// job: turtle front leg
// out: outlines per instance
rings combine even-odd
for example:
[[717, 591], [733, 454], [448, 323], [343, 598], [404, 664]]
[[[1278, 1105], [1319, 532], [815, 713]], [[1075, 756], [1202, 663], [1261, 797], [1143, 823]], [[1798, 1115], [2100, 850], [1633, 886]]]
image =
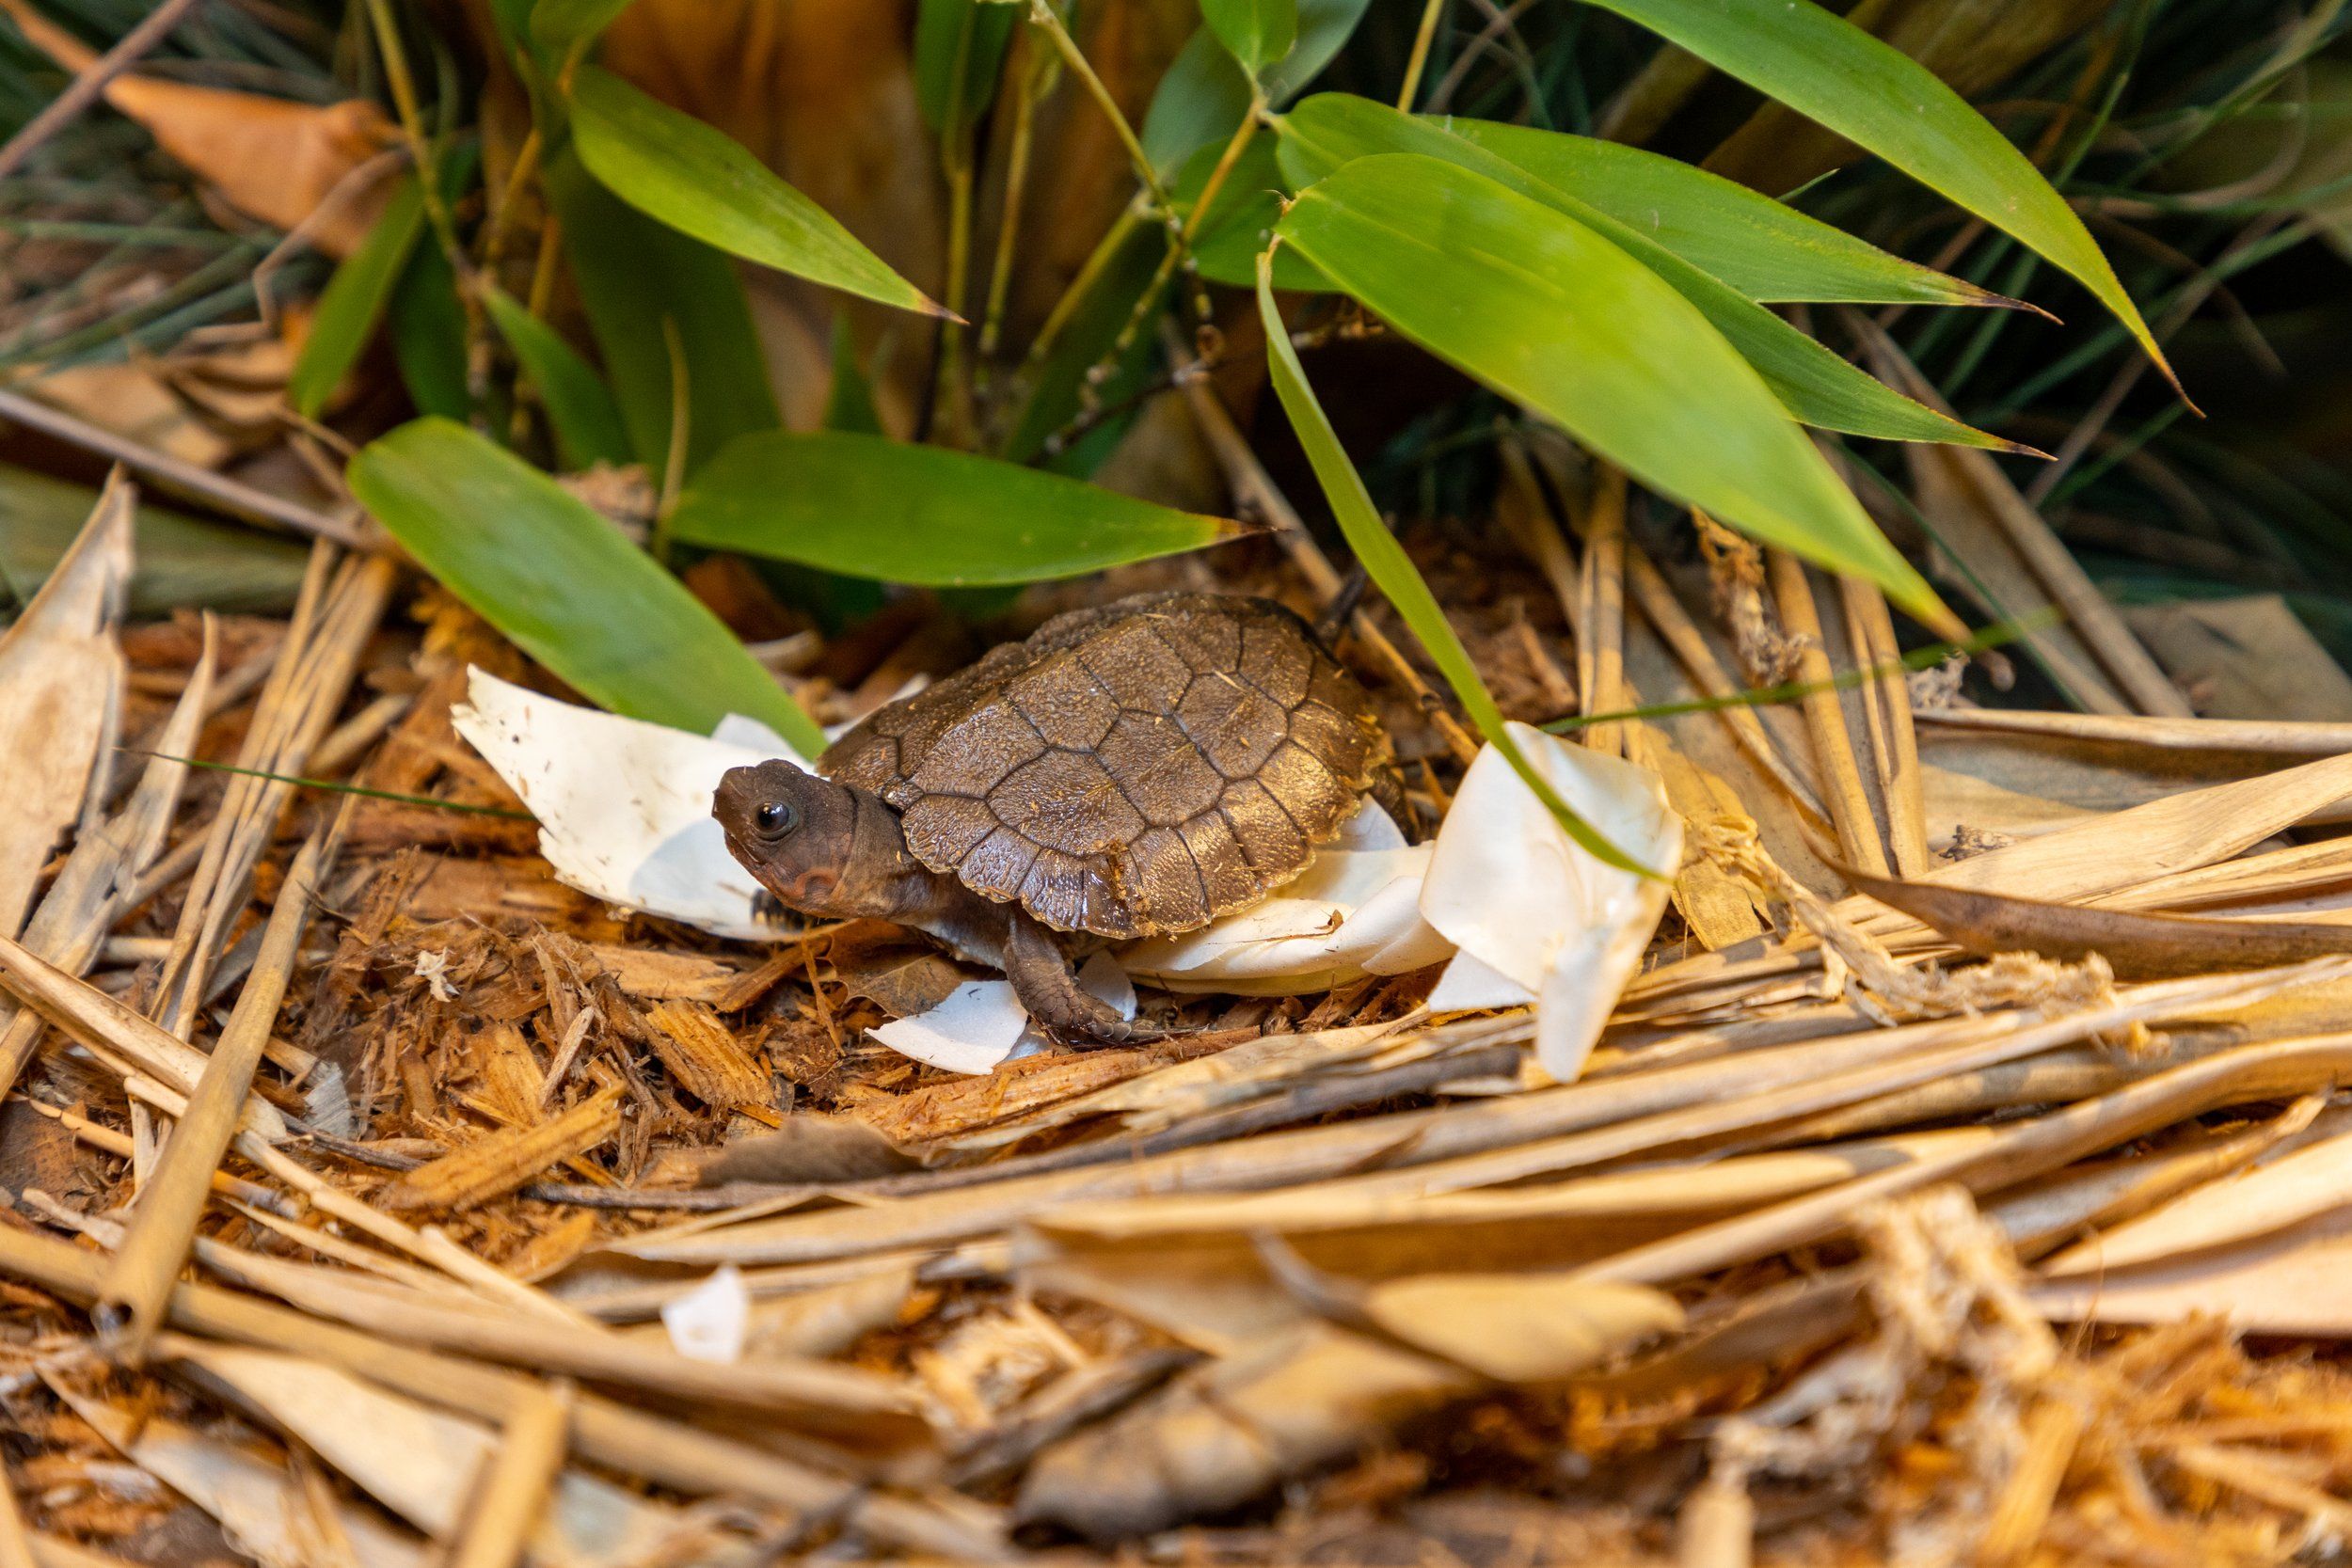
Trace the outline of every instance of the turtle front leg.
[[1055, 932], [1017, 907], [1012, 909], [1004, 951], [1004, 970], [1020, 1001], [1035, 1021], [1058, 1036], [1118, 1044], [1161, 1037], [1162, 1032], [1137, 1027], [1080, 986], [1072, 961]]

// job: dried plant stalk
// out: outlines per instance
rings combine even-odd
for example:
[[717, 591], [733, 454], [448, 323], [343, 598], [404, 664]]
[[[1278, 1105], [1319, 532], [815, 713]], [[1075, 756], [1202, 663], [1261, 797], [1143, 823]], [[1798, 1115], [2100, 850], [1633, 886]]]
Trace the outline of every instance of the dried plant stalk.
[[[1586, 633], [1578, 643], [1581, 710], [1588, 715], [1627, 706], [1624, 674], [1624, 623], [1627, 546], [1625, 527], [1626, 478], [1622, 471], [1605, 464], [1599, 467], [1583, 530], [1585, 546], [1580, 588]], [[1625, 754], [1625, 730], [1621, 722], [1612, 721], [1588, 726], [1579, 737], [1586, 747], [1612, 755]]]
[[[398, 568], [388, 557], [372, 556], [348, 564], [325, 594], [312, 633], [298, 637], [299, 611], [261, 699], [237, 766], [255, 771], [232, 776], [210, 830], [157, 990], [156, 1017], [180, 1038], [188, 1037], [227, 931], [248, 899], [253, 872], [294, 794], [294, 784], [255, 774], [290, 775], [305, 763], [331, 725], [357, 673], [359, 657], [389, 600]], [[314, 562], [332, 551], [323, 544]]]
[[1888, 841], [1895, 868], [1904, 877], [1918, 876], [1933, 866], [1927, 842], [1923, 780], [1900, 648], [1884, 596], [1873, 583], [1842, 575], [1837, 581], [1846, 614], [1850, 647], [1856, 664], [1874, 673], [1861, 689], [1871, 721], [1873, 761], [1888, 820]]
[[770, 1103], [773, 1096], [768, 1075], [737, 1042], [718, 1014], [707, 1003], [673, 1000], [659, 1003], [646, 1011], [650, 1047], [680, 1085], [708, 1106], [723, 1109]]
[[510, 1568], [518, 1563], [564, 1460], [574, 1393], [568, 1383], [536, 1386], [515, 1402], [472, 1504], [463, 1532], [449, 1560], [452, 1568]]
[[151, 1180], [143, 1184], [123, 1242], [102, 1291], [98, 1320], [107, 1329], [119, 1332], [115, 1353], [134, 1364], [142, 1357], [146, 1342], [161, 1323], [165, 1299], [184, 1260], [211, 1191], [211, 1180], [235, 1132], [294, 965], [317, 885], [333, 851], [325, 838], [314, 837], [297, 853], [264, 931], [256, 961]]
[[1796, 677], [1808, 688], [1803, 705], [1818, 762], [1824, 775], [1830, 810], [1846, 859], [1865, 870], [1884, 876], [1888, 863], [1870, 798], [1861, 777], [1839, 691], [1835, 687], [1815, 597], [1803, 562], [1782, 550], [1768, 551], [1768, 569], [1781, 622], [1788, 631], [1796, 650]]
[[381, 1196], [390, 1210], [460, 1212], [514, 1191], [559, 1163], [580, 1155], [612, 1138], [619, 1130], [621, 1087], [616, 1085], [599, 1090], [564, 1113], [538, 1124], [497, 1131], [466, 1147], [417, 1168]]
[[[839, 1518], [875, 1539], [946, 1557], [997, 1558], [1007, 1551], [992, 1511], [959, 1498], [951, 1511], [916, 1498], [868, 1490], [864, 1482], [825, 1472], [760, 1448], [594, 1394], [584, 1394], [574, 1410], [573, 1441], [582, 1458], [697, 1496], [734, 1493], [819, 1518]], [[532, 1380], [506, 1369], [389, 1340], [246, 1295], [200, 1283], [177, 1284], [168, 1305], [170, 1322], [183, 1331], [322, 1359], [414, 1397], [501, 1424]], [[0, 1271], [78, 1303], [93, 1301], [105, 1260], [68, 1243], [10, 1227], [0, 1227]]]

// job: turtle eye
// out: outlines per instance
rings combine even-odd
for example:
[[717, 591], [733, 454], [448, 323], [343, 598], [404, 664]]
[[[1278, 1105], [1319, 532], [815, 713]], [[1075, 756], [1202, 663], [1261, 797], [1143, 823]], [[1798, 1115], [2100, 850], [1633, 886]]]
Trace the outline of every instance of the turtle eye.
[[754, 813], [756, 827], [763, 834], [779, 835], [787, 832], [797, 826], [798, 814], [790, 804], [776, 800], [761, 803]]

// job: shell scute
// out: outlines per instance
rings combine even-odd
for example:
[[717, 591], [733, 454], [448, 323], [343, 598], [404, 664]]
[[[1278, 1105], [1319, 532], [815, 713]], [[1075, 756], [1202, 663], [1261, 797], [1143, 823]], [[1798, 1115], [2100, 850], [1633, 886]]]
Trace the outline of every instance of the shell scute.
[[952, 873], [985, 898], [1016, 900], [1048, 927], [1117, 938], [1185, 930], [1254, 901], [1300, 872], [1391, 761], [1368, 695], [1288, 610], [1264, 599], [1177, 593], [1149, 595], [1057, 616], [1022, 643], [1000, 646], [973, 666], [869, 717], [826, 753], [822, 771], [897, 805], [910, 850], [931, 870]]

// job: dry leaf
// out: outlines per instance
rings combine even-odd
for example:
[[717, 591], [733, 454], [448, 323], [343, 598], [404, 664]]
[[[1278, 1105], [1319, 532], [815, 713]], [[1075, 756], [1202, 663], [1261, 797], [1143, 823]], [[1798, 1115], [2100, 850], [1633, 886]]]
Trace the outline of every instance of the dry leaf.
[[2143, 979], [2183, 976], [2236, 969], [2258, 969], [2352, 951], [2352, 925], [2156, 914], [2025, 898], [1978, 890], [1878, 877], [1851, 867], [1839, 868], [1857, 891], [1918, 920], [1969, 954], [2028, 952], [2069, 962], [2102, 955], [2120, 978]]
[[[492, 1428], [390, 1393], [323, 1363], [285, 1354], [219, 1345], [170, 1336], [158, 1348], [225, 1384], [398, 1515], [437, 1539], [445, 1539], [458, 1527], [474, 1475], [500, 1440]], [[560, 1476], [530, 1544], [533, 1559], [553, 1568], [614, 1568], [646, 1560], [686, 1526], [675, 1510], [573, 1469]]]
[[[279, 1462], [143, 1410], [135, 1412], [79, 1393], [51, 1372], [49, 1386], [74, 1412], [128, 1458], [217, 1519], [228, 1537], [266, 1568], [317, 1568], [320, 1545], [304, 1527], [313, 1517], [300, 1483]], [[421, 1568], [426, 1560], [421, 1539], [389, 1527], [363, 1508], [338, 1503], [332, 1521], [356, 1568]]]
[[[292, 232], [319, 215], [307, 232], [319, 248], [339, 259], [351, 253], [370, 230], [388, 192], [382, 174], [356, 188], [343, 188], [356, 171], [399, 143], [398, 132], [373, 103], [358, 98], [320, 105], [133, 74], [117, 76], [104, 89], [108, 104], [146, 128], [167, 153], [214, 186], [232, 207], [272, 227]], [[35, 12], [26, 0], [0, 0], [24, 34], [68, 71], [83, 71], [96, 57], [78, 40]], [[319, 209], [332, 197], [336, 205], [322, 215]]]
[[1682, 1312], [1673, 1299], [1648, 1288], [1580, 1281], [1560, 1275], [1464, 1275], [1434, 1274], [1371, 1286], [1360, 1297], [1362, 1316], [1392, 1338], [1493, 1380], [1515, 1383], [1550, 1382], [1587, 1370], [1621, 1350], [1682, 1325]]
[[2201, 715], [2228, 719], [2344, 722], [2352, 720], [2352, 680], [2278, 594], [2137, 607], [2123, 611], [2132, 630], [2190, 697]]
[[737, 1182], [826, 1185], [897, 1174], [915, 1167], [919, 1162], [869, 1125], [849, 1117], [804, 1114], [787, 1117], [777, 1132], [728, 1143], [698, 1170], [699, 1183], [707, 1187]]
[[149, 365], [142, 363], [82, 364], [43, 373], [25, 388], [43, 401], [151, 450], [199, 468], [216, 468], [233, 453], [231, 443], [195, 415], [184, 401]]
[[92, 771], [119, 722], [126, 668], [116, 640], [133, 565], [134, 486], [119, 474], [110, 481], [77, 540], [0, 641], [0, 800], [8, 803], [0, 823], [0, 936], [13, 936], [21, 930], [37, 879], [56, 843], [80, 814]]
[[2049, 1262], [2044, 1272], [2052, 1276], [2128, 1269], [2162, 1259], [2189, 1254], [2286, 1229], [2342, 1207], [2352, 1185], [2352, 1133], [2340, 1133], [2280, 1156], [2247, 1172], [2195, 1188], [2163, 1207], [2092, 1238]]
[[1248, 1502], [1283, 1481], [1341, 1461], [1412, 1418], [1476, 1390], [1479, 1379], [1439, 1362], [1322, 1323], [1260, 1339], [1227, 1358], [1195, 1370], [1141, 1405], [1047, 1449], [1033, 1465], [1021, 1490], [1016, 1511], [1023, 1520], [1054, 1522], [1102, 1541], [1143, 1534]]

